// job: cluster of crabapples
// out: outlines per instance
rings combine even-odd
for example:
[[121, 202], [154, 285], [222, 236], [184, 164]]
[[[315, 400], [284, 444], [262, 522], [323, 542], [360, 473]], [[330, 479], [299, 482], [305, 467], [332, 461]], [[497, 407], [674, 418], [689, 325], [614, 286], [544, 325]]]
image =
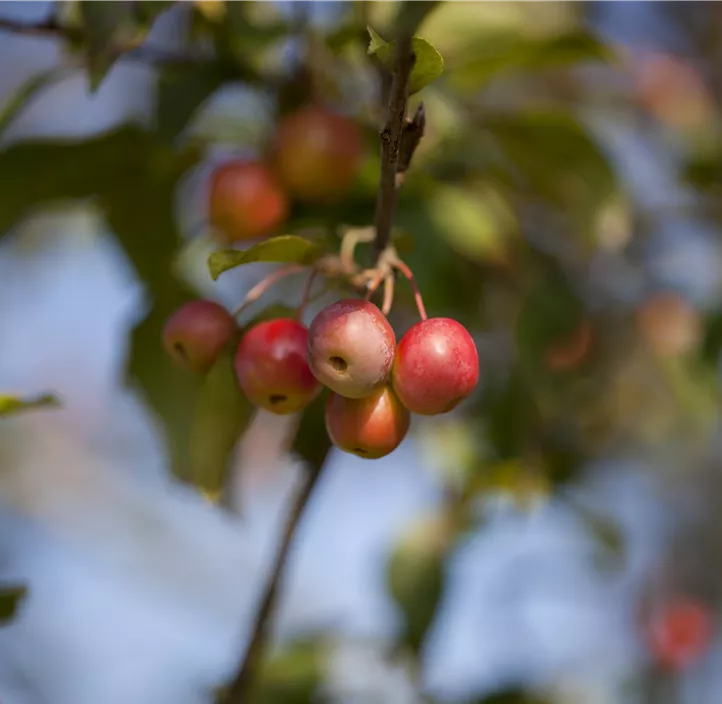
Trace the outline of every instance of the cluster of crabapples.
[[290, 199], [309, 204], [327, 204], [337, 200], [344, 195], [357, 175], [363, 154], [362, 133], [354, 121], [323, 106], [311, 103], [283, 116], [277, 123], [264, 155], [254, 158], [230, 158], [216, 167], [210, 177], [208, 202], [209, 222], [217, 236], [227, 243], [241, 242], [262, 237], [278, 229], [289, 215]]
[[[447, 413], [476, 388], [479, 374], [478, 352], [472, 337], [459, 322], [446, 318], [424, 319], [412, 326], [397, 343], [394, 330], [381, 310], [368, 300], [351, 298], [337, 301], [319, 312], [308, 327], [292, 317], [260, 321], [242, 333], [234, 357], [235, 374], [241, 390], [255, 406], [277, 414], [297, 413], [306, 407], [326, 386], [330, 390], [325, 413], [326, 430], [335, 447], [369, 460], [386, 456], [398, 447], [409, 429], [411, 413], [428, 416]], [[187, 302], [168, 319], [164, 332], [164, 346], [175, 361], [189, 369], [203, 374], [211, 367], [223, 347], [238, 333], [236, 321], [225, 308], [209, 300]]]

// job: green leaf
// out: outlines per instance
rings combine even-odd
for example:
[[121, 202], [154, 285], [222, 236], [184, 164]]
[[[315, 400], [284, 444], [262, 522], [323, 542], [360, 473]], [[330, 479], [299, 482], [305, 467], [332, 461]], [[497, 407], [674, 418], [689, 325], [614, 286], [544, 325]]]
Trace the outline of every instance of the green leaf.
[[6, 623], [12, 619], [23, 602], [27, 597], [28, 590], [26, 586], [22, 585], [0, 585], [0, 624]]
[[92, 0], [82, 0], [79, 5], [84, 28], [91, 92], [96, 92], [106, 74], [120, 55], [119, 50], [121, 46], [130, 42], [135, 36], [137, 27], [134, 12], [133, 3], [123, 0], [116, 2], [99, 2]]
[[499, 74], [515, 71], [541, 70], [547, 68], [575, 64], [587, 61], [609, 61], [614, 55], [610, 48], [590, 33], [580, 30], [563, 35], [536, 40], [532, 40], [514, 35], [491, 36], [478, 43], [471, 55], [466, 55], [463, 64], [456, 66], [450, 76], [451, 83], [459, 90], [478, 90]]
[[0, 112], [0, 136], [8, 127], [29, 102], [47, 87], [63, 79], [74, 70], [67, 67], [61, 67], [42, 72], [31, 77], [18, 88], [9, 98]]
[[[531, 194], [547, 201], [566, 215], [581, 219], [586, 223], [615, 192], [615, 177], [609, 161], [586, 129], [569, 115], [555, 112], [530, 112], [526, 113], [508, 113], [488, 115], [480, 121], [480, 127], [486, 130], [494, 140], [500, 158], [493, 170], [512, 187], [524, 195]], [[586, 238], [593, 240], [592, 228]]]
[[[427, 41], [418, 37], [412, 37], [412, 50], [415, 56], [415, 61], [409, 81], [409, 94], [414, 94], [441, 76], [444, 70], [444, 60], [440, 53]], [[394, 70], [396, 58], [396, 42], [387, 42], [370, 27], [368, 27], [370, 38], [368, 54], [377, 56], [384, 66], [390, 70]]]
[[387, 591], [403, 615], [404, 623], [401, 639], [416, 655], [420, 652], [426, 635], [434, 620], [443, 593], [445, 580], [445, 559], [453, 537], [445, 520], [439, 515], [416, 522], [395, 547], [388, 560], [386, 568]]
[[284, 235], [262, 241], [246, 250], [224, 250], [212, 253], [208, 259], [208, 267], [213, 280], [217, 280], [221, 273], [241, 265], [258, 262], [294, 263], [308, 266], [316, 262], [323, 254], [323, 249], [316, 243], [308, 239], [293, 235]]
[[140, 386], [152, 410], [156, 413], [167, 441], [173, 468], [184, 466], [199, 379], [170, 363], [161, 343], [162, 329], [168, 316], [194, 294], [175, 278], [170, 264], [180, 241], [174, 208], [178, 182], [198, 160], [198, 154], [191, 150], [179, 151], [160, 141], [156, 136], [137, 127], [123, 127], [87, 140], [48, 140], [14, 144], [0, 152], [0, 236], [38, 207], [59, 201], [95, 198], [149, 294], [150, 311], [132, 333], [128, 369], [129, 377]]
[[173, 139], [183, 131], [203, 102], [227, 81], [230, 77], [226, 68], [216, 64], [210, 64], [193, 67], [168, 67], [159, 72], [157, 92], [157, 107], [156, 122], [158, 131], [166, 138]]
[[240, 390], [234, 370], [233, 361], [240, 335], [226, 346], [213, 366], [204, 379], [199, 392], [189, 439], [187, 481], [198, 487], [211, 499], [217, 499], [226, 486], [228, 469], [234, 449], [254, 410], [252, 405]]
[[57, 397], [51, 394], [44, 394], [33, 397], [19, 397], [14, 395], [0, 394], [0, 418], [17, 414], [26, 411], [45, 408], [56, 408], [60, 407], [60, 403]]
[[299, 640], [286, 646], [280, 651], [261, 663], [255, 684], [249, 698], [249, 704], [307, 704], [316, 700], [316, 693], [324, 679], [323, 665], [324, 661], [322, 645], [312, 640]]

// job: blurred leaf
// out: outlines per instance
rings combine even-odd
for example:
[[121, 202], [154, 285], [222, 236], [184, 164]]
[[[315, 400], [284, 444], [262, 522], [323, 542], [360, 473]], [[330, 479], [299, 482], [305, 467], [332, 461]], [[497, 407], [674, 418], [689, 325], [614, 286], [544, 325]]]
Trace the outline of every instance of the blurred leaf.
[[34, 397], [19, 397], [14, 395], [0, 394], [0, 418], [31, 410], [43, 408], [60, 408], [60, 403], [56, 396], [49, 394], [45, 394]]
[[120, 55], [120, 48], [135, 40], [137, 28], [133, 2], [122, 0], [115, 2], [100, 2], [89, 0], [81, 0], [80, 7], [84, 28], [84, 34], [87, 46], [87, 55], [91, 93], [96, 91], [110, 68]]
[[[507, 113], [484, 116], [480, 125], [490, 133], [506, 162], [497, 163], [498, 173], [514, 188], [518, 189], [521, 195], [529, 194], [546, 199], [565, 213], [576, 214], [586, 220], [592, 217], [601, 204], [607, 202], [615, 190], [615, 177], [609, 162], [585, 128], [569, 115], [561, 113], [537, 112], [533, 113]], [[579, 233], [583, 237], [593, 240], [591, 228], [589, 233]]]
[[227, 12], [225, 0], [195, 0], [194, 5], [196, 10], [207, 20], [213, 23], [217, 23], [221, 22], [225, 19]]
[[312, 264], [323, 255], [323, 250], [318, 244], [310, 240], [294, 235], [284, 235], [262, 241], [246, 250], [225, 250], [212, 253], [208, 259], [208, 267], [213, 280], [217, 280], [221, 273], [241, 265], [258, 262], [296, 263], [307, 266]]
[[318, 701], [317, 691], [323, 682], [324, 674], [324, 666], [323, 649], [319, 643], [311, 640], [303, 640], [287, 645], [279, 652], [262, 662], [257, 677], [256, 683], [249, 698], [249, 704], [305, 704]]
[[140, 0], [134, 3], [135, 14], [141, 23], [146, 24], [150, 24], [161, 14], [176, 4], [176, 0]]
[[241, 391], [236, 378], [233, 361], [240, 335], [226, 346], [213, 366], [204, 378], [199, 392], [189, 439], [188, 462], [188, 481], [202, 490], [204, 494], [213, 500], [217, 500], [226, 485], [228, 468], [236, 445], [253, 412], [254, 408]]
[[232, 77], [226, 68], [218, 64], [204, 64], [191, 67], [182, 66], [178, 67], [170, 66], [160, 70], [158, 77], [157, 100], [157, 129], [166, 138], [173, 139], [183, 131], [203, 102], [227, 81]]
[[403, 536], [389, 557], [386, 570], [387, 591], [403, 615], [403, 631], [400, 640], [416, 654], [420, 652], [426, 635], [434, 620], [439, 602], [443, 594], [445, 578], [445, 558], [453, 537], [449, 525], [444, 516], [433, 516], [414, 523], [408, 533]]
[[325, 388], [302, 413], [295, 439], [293, 445], [293, 453], [306, 462], [312, 472], [320, 471], [331, 449], [331, 443], [325, 425], [325, 409], [329, 393]]
[[550, 701], [536, 697], [521, 688], [510, 688], [487, 695], [477, 700], [473, 704], [553, 704]]
[[479, 263], [490, 262], [506, 263], [510, 252], [510, 239], [516, 224], [513, 218], [513, 213], [499, 193], [490, 189], [474, 189], [440, 184], [433, 192], [428, 206], [430, 215], [438, 229], [454, 249], [464, 256]]
[[456, 66], [450, 76], [453, 85], [460, 90], [478, 89], [500, 73], [518, 70], [537, 70], [589, 61], [607, 61], [614, 55], [610, 48], [590, 33], [582, 30], [576, 30], [571, 33], [550, 38], [536, 39], [521, 38], [516, 35], [503, 35], [487, 37], [475, 47], [473, 51], [465, 55], [463, 62]]
[[549, 355], [560, 343], [564, 343], [573, 337], [585, 319], [585, 309], [582, 301], [571, 286], [565, 276], [560, 271], [548, 271], [527, 295], [517, 319], [516, 328], [517, 345], [523, 367], [533, 376], [550, 374], [558, 371]]
[[394, 23], [394, 30], [397, 35], [401, 32], [415, 31], [432, 11], [442, 4], [439, 0], [423, 0], [425, 1], [407, 2], [398, 2], [398, 10]]
[[[442, 75], [444, 68], [444, 60], [440, 53], [427, 41], [418, 37], [412, 37], [412, 50], [416, 56], [409, 83], [409, 95], [416, 93]], [[368, 50], [368, 55], [376, 55], [385, 67], [391, 71], [394, 70], [396, 59], [396, 42], [388, 43], [375, 32], [372, 28], [368, 27], [370, 42]]]
[[0, 586], [0, 624], [6, 623], [14, 617], [18, 609], [26, 598], [28, 593], [27, 587], [23, 585], [14, 585], [10, 586], [6, 584]]
[[693, 186], [701, 190], [706, 191], [720, 187], [720, 174], [722, 171], [722, 153], [717, 150], [713, 150], [697, 155], [686, 164], [684, 171], [685, 179], [690, 182]]
[[36, 74], [23, 83], [7, 100], [0, 113], [0, 137], [21, 111], [27, 106], [29, 102], [46, 88], [54, 83], [61, 81], [74, 70], [64, 66], [59, 68], [55, 68]]

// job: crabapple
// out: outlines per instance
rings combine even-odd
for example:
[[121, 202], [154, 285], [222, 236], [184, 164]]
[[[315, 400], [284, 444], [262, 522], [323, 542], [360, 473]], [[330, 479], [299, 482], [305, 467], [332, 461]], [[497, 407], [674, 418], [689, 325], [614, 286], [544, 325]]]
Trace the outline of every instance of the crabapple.
[[236, 159], [225, 163], [216, 168], [211, 177], [209, 199], [209, 219], [212, 225], [227, 242], [237, 242], [260, 237], [276, 229], [284, 220], [288, 213], [288, 204], [287, 197], [269, 168], [259, 161]]
[[312, 371], [317, 379], [336, 393], [349, 398], [364, 398], [386, 383], [393, 363], [396, 346], [395, 334], [389, 322], [379, 308], [370, 302], [359, 299], [344, 299], [329, 305], [316, 316], [309, 326], [308, 341], [308, 360]]
[[321, 106], [310, 104], [280, 119], [272, 145], [273, 161], [279, 180], [291, 195], [303, 201], [314, 203], [334, 201], [341, 197], [349, 188], [359, 169], [362, 153], [362, 140], [359, 128], [354, 121]]
[[700, 658], [709, 646], [712, 638], [712, 619], [708, 608], [696, 600], [685, 597], [677, 597], [653, 614], [647, 626], [647, 637], [651, 651], [661, 664], [672, 669], [679, 670]]
[[306, 360], [307, 338], [308, 332], [305, 326], [292, 318], [280, 318], [258, 323], [245, 333], [238, 346], [234, 361], [235, 371], [240, 387], [254, 405], [279, 415], [294, 413], [302, 409], [311, 402], [321, 388], [311, 371]]
[[389, 454], [398, 447], [407, 433], [410, 423], [410, 413], [401, 404], [390, 387], [383, 386], [364, 398], [357, 399], [347, 398], [334, 393], [330, 394], [326, 407], [325, 419], [327, 432], [333, 443], [340, 449], [366, 459], [377, 459]]
[[636, 313], [636, 320], [638, 329], [648, 346], [656, 353], [662, 356], [673, 357], [685, 354], [697, 347], [703, 334], [701, 316], [693, 304], [680, 294], [673, 292], [659, 292], [652, 295], [642, 302]]
[[195, 300], [185, 304], [167, 319], [163, 332], [163, 344], [169, 354], [176, 363], [194, 372], [204, 373], [213, 365], [221, 350], [230, 340], [238, 328], [235, 319], [224, 307], [213, 301], [207, 300]]
[[457, 321], [447, 318], [432, 318], [418, 322], [409, 329], [398, 344], [392, 372], [392, 385], [399, 399], [408, 410], [421, 415], [435, 415], [448, 412], [473, 391], [477, 384], [479, 375], [478, 353], [474, 342], [468, 331]]

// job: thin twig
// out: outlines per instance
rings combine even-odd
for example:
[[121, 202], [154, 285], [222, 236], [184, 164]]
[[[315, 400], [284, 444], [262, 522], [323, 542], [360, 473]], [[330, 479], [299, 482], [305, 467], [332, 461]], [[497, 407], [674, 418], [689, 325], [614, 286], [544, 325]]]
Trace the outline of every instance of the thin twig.
[[416, 304], [419, 314], [422, 320], [426, 320], [427, 316], [422, 296], [417, 284], [414, 276], [409, 267], [400, 259], [396, 259], [394, 265], [405, 277], [409, 282], [413, 290]]
[[300, 321], [310, 300], [312, 288], [315, 280], [318, 273], [318, 269], [312, 269], [305, 284], [300, 303], [297, 309], [297, 319]]
[[404, 124], [400, 145], [396, 176], [396, 186], [398, 190], [403, 184], [405, 175], [409, 167], [414, 154], [424, 134], [426, 125], [426, 117], [425, 108], [423, 103], [419, 103], [413, 118], [406, 118]]
[[377, 260], [388, 245], [396, 207], [397, 194], [396, 179], [400, 148], [409, 91], [409, 80], [415, 59], [411, 47], [411, 34], [405, 34], [397, 39], [397, 56], [385, 127], [380, 131], [381, 151], [381, 170], [375, 222], [376, 226], [376, 236], [374, 242], [374, 253]]
[[222, 701], [228, 704], [246, 704], [253, 683], [253, 679], [262, 657], [270, 620], [275, 604], [279, 587], [283, 579], [291, 548], [296, 531], [308, 502], [321, 474], [320, 467], [307, 467], [307, 475], [294, 498], [286, 522], [281, 540], [270, 574], [267, 587], [253, 625], [251, 639], [242, 664], [235, 677], [226, 690]]
[[296, 264], [291, 264], [274, 271], [264, 278], [257, 284], [249, 290], [241, 304], [232, 312], [233, 317], [238, 317], [250, 305], [257, 300], [268, 290], [280, 280], [292, 274], [300, 272], [304, 270], [303, 266]]

